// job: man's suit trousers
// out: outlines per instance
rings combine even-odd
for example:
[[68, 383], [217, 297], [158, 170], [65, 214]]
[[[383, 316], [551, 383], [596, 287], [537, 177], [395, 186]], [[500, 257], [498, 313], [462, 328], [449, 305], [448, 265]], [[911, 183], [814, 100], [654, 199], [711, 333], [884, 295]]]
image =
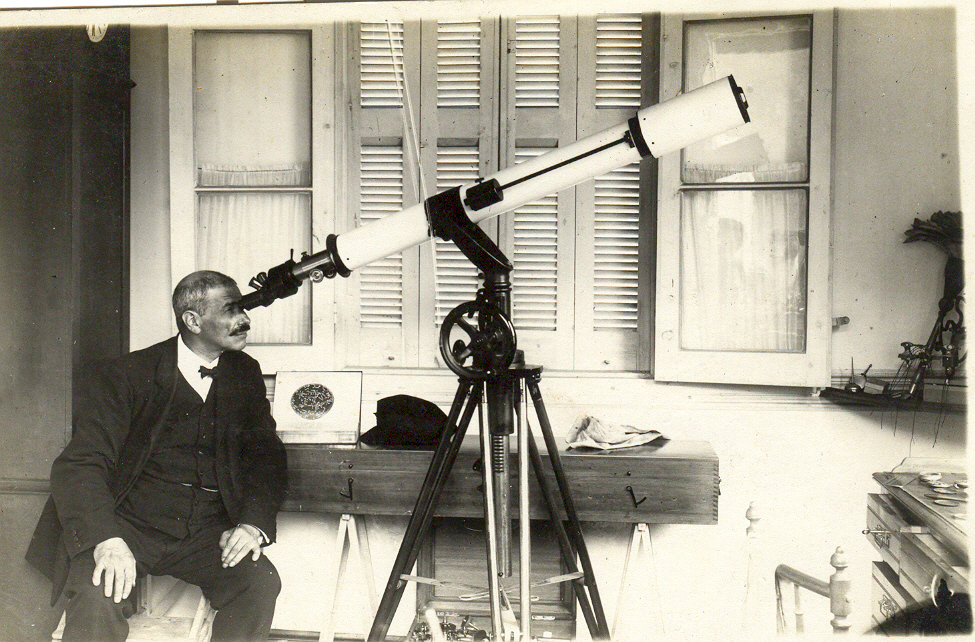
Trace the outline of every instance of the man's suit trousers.
[[[139, 528], [120, 518], [124, 539], [136, 558], [138, 574], [169, 575], [199, 587], [217, 612], [213, 624], [211, 640], [215, 642], [266, 640], [269, 635], [276, 599], [281, 587], [279, 575], [273, 565], [263, 554], [255, 563], [249, 555], [234, 567], [222, 568], [219, 541], [221, 533], [232, 526], [225, 523], [215, 523], [194, 532], [184, 539], [178, 539], [148, 528]], [[93, 549], [79, 554], [72, 561], [68, 580], [65, 590], [68, 597], [63, 642], [123, 642], [129, 633], [127, 620], [133, 609], [125, 600], [117, 604], [110, 598], [105, 598], [103, 582], [96, 587], [93, 583], [94, 564]]]

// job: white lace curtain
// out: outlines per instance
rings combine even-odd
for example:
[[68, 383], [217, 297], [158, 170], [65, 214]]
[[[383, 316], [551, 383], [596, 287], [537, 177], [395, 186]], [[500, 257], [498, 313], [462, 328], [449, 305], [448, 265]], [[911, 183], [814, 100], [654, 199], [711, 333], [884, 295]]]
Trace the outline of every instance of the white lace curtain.
[[[197, 265], [203, 267], [216, 266], [237, 280], [243, 294], [252, 290], [247, 283], [251, 277], [285, 261], [294, 252], [296, 257], [311, 246], [310, 195], [305, 192], [203, 192], [198, 195]], [[311, 287], [302, 287], [297, 294], [277, 301], [270, 306], [256, 308], [249, 312], [253, 323], [248, 341], [252, 344], [309, 344], [311, 339]], [[239, 186], [248, 185], [252, 179], [266, 185], [268, 168], [222, 172], [223, 178]]]
[[711, 190], [683, 194], [681, 221], [681, 345], [682, 349], [799, 352], [805, 348], [806, 230], [806, 191], [795, 189], [770, 189], [766, 190]]
[[692, 87], [731, 73], [746, 91], [752, 123], [729, 133], [689, 147], [683, 151], [682, 183], [699, 187], [682, 191], [680, 239], [681, 348], [687, 350], [799, 352], [805, 351], [808, 193], [803, 185], [808, 179], [808, 119], [811, 22], [807, 15], [769, 18], [689, 23], [685, 35], [685, 78]]
[[[194, 150], [197, 161], [197, 266], [222, 271], [235, 278], [244, 294], [252, 290], [247, 284], [253, 276], [311, 248], [311, 115], [310, 34], [303, 31], [197, 31], [194, 36]], [[295, 295], [249, 312], [253, 324], [248, 340], [252, 344], [309, 344], [311, 339], [311, 288], [305, 286]], [[241, 63], [243, 51], [250, 62]]]

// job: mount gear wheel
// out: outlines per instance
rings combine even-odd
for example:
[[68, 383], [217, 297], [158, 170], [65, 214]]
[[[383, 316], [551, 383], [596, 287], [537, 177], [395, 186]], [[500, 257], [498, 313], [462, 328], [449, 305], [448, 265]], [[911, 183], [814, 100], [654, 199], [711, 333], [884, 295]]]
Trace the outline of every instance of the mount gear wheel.
[[508, 368], [514, 359], [517, 344], [515, 330], [510, 320], [499, 308], [484, 301], [478, 300], [463, 303], [453, 309], [444, 320], [440, 332], [440, 352], [447, 366], [458, 376], [470, 379], [481, 380], [495, 377]]

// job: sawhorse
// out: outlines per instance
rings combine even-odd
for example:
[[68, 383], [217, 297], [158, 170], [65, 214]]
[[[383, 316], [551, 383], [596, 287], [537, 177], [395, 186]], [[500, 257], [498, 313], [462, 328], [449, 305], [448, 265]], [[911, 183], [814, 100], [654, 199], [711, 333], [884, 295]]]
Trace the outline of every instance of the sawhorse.
[[332, 576], [329, 589], [326, 593], [325, 615], [318, 642], [333, 642], [335, 633], [335, 611], [341, 579], [345, 572], [350, 554], [359, 558], [363, 571], [362, 578], [365, 583], [365, 591], [369, 610], [366, 616], [366, 628], [370, 625], [378, 607], [371, 557], [365, 524], [358, 522], [352, 514], [342, 514], [338, 522], [336, 538], [332, 558], [333, 563], [329, 568], [336, 569]]
[[[651, 536], [648, 523], [636, 523], [634, 525], [623, 568], [613, 627], [613, 640], [639, 639], [641, 637], [662, 637], [664, 632]], [[630, 564], [639, 565], [636, 576], [641, 579], [634, 590], [629, 590]], [[636, 637], [626, 634], [627, 625], [620, 627], [627, 613], [631, 614], [629, 625], [638, 627], [630, 633], [641, 633]], [[646, 614], [651, 613], [651, 626], [648, 628]], [[638, 615], [638, 622], [632, 622], [632, 615]], [[648, 631], [652, 631], [656, 636], [648, 636]], [[628, 594], [637, 598], [627, 599]]]

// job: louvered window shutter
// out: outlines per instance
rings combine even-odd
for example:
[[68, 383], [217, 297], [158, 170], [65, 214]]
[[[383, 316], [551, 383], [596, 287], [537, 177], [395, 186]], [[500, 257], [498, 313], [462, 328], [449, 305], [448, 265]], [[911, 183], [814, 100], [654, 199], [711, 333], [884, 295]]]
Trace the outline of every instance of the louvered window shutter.
[[[513, 320], [518, 330], [524, 333], [534, 331], [556, 332], [558, 328], [558, 282], [559, 206], [557, 194], [550, 194], [520, 208], [512, 214], [510, 252], [515, 268], [512, 278], [513, 288]], [[551, 111], [559, 109], [561, 96], [562, 46], [562, 20], [559, 16], [519, 17], [515, 27], [515, 61], [514, 105], [516, 112], [526, 109]], [[513, 160], [518, 163], [544, 153], [551, 148], [528, 145], [528, 132], [519, 130]], [[563, 132], [545, 131], [553, 148], [567, 141]]]
[[[649, 253], [646, 228], [650, 203], [643, 186], [650, 172], [644, 160], [581, 183], [576, 189], [577, 209], [575, 220], [577, 244], [575, 283], [575, 323], [576, 367], [580, 369], [615, 370], [640, 370], [649, 366], [648, 349], [642, 348], [650, 332], [641, 326], [641, 307], [647, 306]], [[645, 33], [645, 18], [638, 14], [608, 14], [580, 18], [578, 45], [579, 68], [578, 109], [578, 136], [582, 138], [626, 121], [635, 114], [643, 102], [644, 65], [651, 55]]]
[[561, 20], [559, 16], [519, 18], [516, 23], [515, 32], [515, 107], [548, 107], [555, 108], [559, 107], [560, 89], [561, 40]]
[[643, 52], [643, 18], [638, 13], [627, 15], [609, 15], [596, 17], [595, 88], [596, 98], [595, 107], [604, 109], [637, 108], [641, 107], [641, 87]]
[[[593, 322], [593, 330], [636, 330], [638, 322], [640, 261], [639, 246], [640, 200], [640, 169], [637, 163], [595, 179]], [[612, 110], [638, 110], [641, 105], [641, 68], [643, 56], [642, 19], [638, 14], [600, 16], [596, 18], [595, 92], [597, 109]]]
[[[436, 324], [439, 326], [450, 311], [459, 304], [474, 299], [478, 287], [477, 270], [452, 241], [445, 241], [439, 238], [435, 240], [436, 256]], [[478, 151], [476, 147], [442, 147], [438, 149], [437, 168], [437, 190], [441, 191], [475, 180], [478, 176]]]
[[[360, 159], [360, 224], [364, 225], [399, 211], [403, 209], [403, 153], [400, 147], [362, 146]], [[403, 319], [403, 255], [398, 253], [362, 267], [360, 271], [360, 320], [363, 327], [401, 327]]]
[[[437, 129], [428, 136], [425, 130], [425, 140], [436, 139], [435, 181], [437, 193], [476, 180], [480, 175], [480, 149], [478, 143], [478, 123], [481, 104], [483, 31], [480, 21], [458, 21], [440, 20], [435, 23], [436, 30], [436, 110], [432, 112], [430, 121]], [[438, 327], [446, 316], [454, 307], [475, 297], [478, 285], [477, 270], [452, 241], [436, 239], [434, 261], [435, 315], [434, 324]]]
[[480, 106], [481, 68], [481, 49], [482, 33], [480, 21], [440, 21], [437, 25], [437, 107], [456, 107], [476, 109]]
[[[403, 23], [362, 23], [360, 34], [360, 103], [362, 109], [379, 108], [401, 109], [404, 105], [403, 48]], [[360, 154], [360, 190], [359, 225], [364, 225], [403, 209], [403, 147], [368, 145], [364, 141]], [[397, 254], [360, 268], [360, 321], [363, 327], [401, 327], [403, 319], [403, 271], [402, 254]]]
[[[359, 32], [360, 111], [355, 167], [359, 172], [357, 225], [385, 216], [429, 196], [547, 152], [627, 120], [646, 101], [642, 82], [650, 58], [643, 16], [617, 14], [592, 16], [523, 16], [507, 19], [447, 19], [402, 24], [362, 24]], [[638, 359], [640, 337], [646, 338], [647, 276], [647, 168], [640, 162], [555, 194], [546, 194], [516, 210], [480, 223], [512, 262], [512, 308], [519, 344], [530, 360], [554, 369], [636, 369], [649, 363]], [[393, 257], [359, 269], [358, 309], [362, 359], [366, 365], [395, 365], [401, 361], [381, 355], [396, 352], [397, 341], [407, 355], [412, 333], [417, 365], [437, 365], [438, 326], [453, 307], [474, 298], [478, 285], [476, 269], [451, 242], [438, 240], [421, 246], [413, 256]], [[404, 121], [411, 99], [417, 115], [417, 133]], [[394, 67], [399, 45], [405, 47], [407, 71]], [[415, 134], [419, 142], [419, 172], [413, 170], [416, 157], [408, 144]], [[402, 82], [412, 77], [410, 94], [404, 102]], [[396, 43], [391, 54], [390, 31]]]
[[[348, 225], [359, 227], [398, 212], [418, 200], [416, 156], [411, 141], [415, 136], [404, 115], [409, 96], [408, 89], [417, 82], [419, 63], [418, 27], [409, 23], [390, 22], [366, 22], [350, 25], [349, 36], [355, 47], [347, 62], [349, 76], [358, 88], [358, 99], [351, 104], [351, 166], [356, 176], [353, 190]], [[412, 366], [417, 364], [417, 351], [414, 337], [417, 311], [417, 250], [412, 248], [361, 267], [350, 276], [348, 301], [356, 306], [354, 322], [341, 321], [348, 330], [346, 351], [351, 365], [380, 366]]]
[[[422, 64], [420, 69], [421, 163], [430, 195], [473, 181], [497, 170], [497, 50], [498, 46], [497, 19], [440, 19], [421, 22]], [[418, 344], [420, 365], [440, 366], [438, 344], [440, 323], [453, 308], [476, 297], [478, 285], [477, 270], [452, 241], [435, 240], [421, 247], [419, 254], [420, 267], [418, 325]], [[484, 222], [482, 227], [493, 236], [496, 223]]]
[[396, 109], [403, 107], [403, 95], [401, 89], [403, 79], [401, 67], [403, 58], [403, 25], [400, 21], [391, 23], [362, 23], [360, 33], [360, 105], [365, 108], [387, 107]]
[[[558, 224], [558, 200], [556, 195], [548, 195], [520, 208], [514, 213], [513, 228], [513, 249], [512, 258], [516, 268], [513, 273], [513, 320], [518, 330], [532, 330], [553, 331], [557, 330], [559, 233]], [[549, 150], [545, 149], [519, 148], [516, 153], [516, 161], [521, 162]]]
[[639, 247], [640, 200], [639, 165], [632, 165], [595, 179], [595, 196], [593, 254], [593, 330], [619, 330], [636, 331], [638, 326], [640, 260]]
[[[574, 207], [571, 189], [557, 194], [545, 194], [503, 216], [499, 222], [499, 244], [514, 266], [512, 274], [512, 314], [519, 344], [530, 361], [558, 369], [572, 368], [572, 351], [566, 348], [572, 344], [573, 258], [574, 254], [572, 222]], [[505, 23], [506, 56], [502, 64], [501, 165], [511, 166], [570, 143], [575, 139], [574, 59], [575, 17], [551, 16], [523, 16], [511, 19]]]

